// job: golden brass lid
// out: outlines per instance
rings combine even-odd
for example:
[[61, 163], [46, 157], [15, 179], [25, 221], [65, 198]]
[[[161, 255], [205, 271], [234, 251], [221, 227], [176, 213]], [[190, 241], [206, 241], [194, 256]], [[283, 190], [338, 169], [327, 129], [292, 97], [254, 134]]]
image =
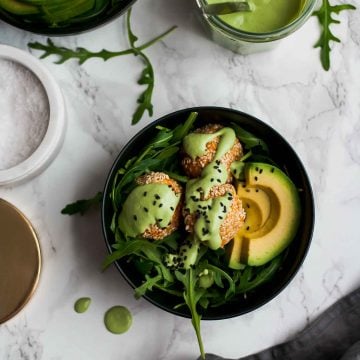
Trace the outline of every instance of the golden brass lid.
[[41, 266], [41, 257], [39, 244], [37, 236], [31, 224], [28, 220], [15, 206], [0, 198], [0, 324], [8, 320], [18, 313], [26, 304], [32, 296], [37, 285], [39, 278]]

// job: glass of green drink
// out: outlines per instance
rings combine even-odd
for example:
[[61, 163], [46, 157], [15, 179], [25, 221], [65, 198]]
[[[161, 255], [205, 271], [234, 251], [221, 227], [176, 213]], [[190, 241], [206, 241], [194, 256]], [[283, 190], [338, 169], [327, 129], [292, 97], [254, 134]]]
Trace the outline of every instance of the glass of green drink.
[[201, 17], [215, 42], [237, 53], [246, 54], [268, 50], [272, 48], [277, 44], [279, 40], [289, 35], [302, 26], [311, 15], [316, 4], [317, 0], [196, 0], [201, 13]]

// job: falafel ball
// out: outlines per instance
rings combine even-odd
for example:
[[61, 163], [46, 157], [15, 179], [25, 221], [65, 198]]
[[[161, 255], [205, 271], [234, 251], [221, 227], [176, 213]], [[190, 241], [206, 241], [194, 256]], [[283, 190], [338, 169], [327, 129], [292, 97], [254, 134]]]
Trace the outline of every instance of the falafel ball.
[[134, 188], [125, 201], [119, 217], [119, 226], [123, 233], [132, 237], [141, 236], [145, 238], [156, 240], [160, 240], [169, 235], [179, 227], [181, 217], [182, 197], [183, 191], [180, 185], [166, 174], [161, 172], [151, 172], [141, 176], [135, 180], [138, 186]]
[[[210, 163], [214, 159], [220, 140], [220, 136], [217, 136], [206, 144], [206, 151], [204, 155], [196, 157], [197, 158], [193, 159], [183, 150], [182, 166], [187, 176], [194, 178], [201, 176], [201, 173], [204, 167]], [[237, 160], [240, 160], [243, 155], [243, 150], [240, 142], [237, 137], [233, 146], [225, 155], [220, 158], [220, 162], [224, 164], [228, 172], [228, 178], [230, 183], [231, 176], [230, 167], [231, 163]], [[204, 126], [195, 130], [194, 133], [207, 134], [211, 134], [216, 132], [223, 128], [223, 126], [219, 124], [208, 124]]]
[[[233, 185], [229, 184], [224, 184], [212, 187], [207, 197], [201, 200], [205, 200], [226, 198], [228, 202], [228, 206], [223, 205], [222, 201], [220, 201], [220, 210], [216, 215], [215, 213], [217, 219], [221, 219], [219, 231], [221, 242], [220, 247], [223, 247], [232, 240], [244, 223], [246, 217], [246, 213], [242, 206], [242, 202], [239, 198]], [[207, 217], [206, 211], [211, 208], [212, 205], [203, 206], [199, 200], [199, 210], [191, 213], [186, 206], [183, 209], [183, 213], [186, 231], [193, 233], [194, 231], [195, 225], [201, 216], [205, 216], [205, 222], [212, 222]], [[206, 229], [204, 229], [203, 234], [204, 236], [208, 233]], [[205, 212], [201, 210], [205, 208]]]

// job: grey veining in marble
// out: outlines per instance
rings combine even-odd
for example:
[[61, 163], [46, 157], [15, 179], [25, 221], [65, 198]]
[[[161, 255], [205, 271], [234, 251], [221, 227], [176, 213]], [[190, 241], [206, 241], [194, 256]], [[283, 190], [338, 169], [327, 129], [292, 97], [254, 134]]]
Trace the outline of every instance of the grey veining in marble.
[[[316, 202], [316, 225], [311, 249], [299, 273], [291, 283], [276, 299], [254, 312], [241, 317], [222, 321], [202, 322], [202, 330], [206, 351], [226, 357], [239, 358], [289, 340], [335, 301], [360, 285], [360, 222], [360, 10], [340, 14], [341, 24], [333, 27], [334, 32], [343, 42], [333, 47], [331, 54], [332, 66], [328, 73], [321, 69], [318, 49], [312, 48], [320, 33], [315, 17], [311, 18], [301, 29], [290, 36], [271, 52], [246, 56], [236, 55], [209, 40], [195, 14], [193, 0], [141, 0], [133, 7], [133, 30], [145, 41], [175, 24], [179, 27], [174, 33], [146, 51], [153, 63], [156, 75], [153, 119], [146, 116], [136, 127], [129, 124], [141, 89], [136, 83], [143, 65], [133, 56], [112, 59], [105, 63], [99, 59], [91, 60], [80, 67], [74, 60], [56, 66], [54, 57], [43, 60], [61, 86], [66, 100], [68, 116], [68, 127], [64, 145], [59, 155], [47, 170], [30, 182], [14, 187], [0, 188], [0, 196], [16, 205], [28, 216], [39, 233], [44, 261], [39, 287], [33, 298], [23, 311], [0, 328], [0, 360], [96, 360], [100, 359], [113, 360], [192, 360], [198, 357], [197, 343], [190, 321], [165, 313], [143, 300], [136, 301], [130, 288], [113, 267], [102, 274], [100, 267], [106, 253], [101, 231], [99, 214], [93, 212], [86, 216], [69, 217], [60, 215], [60, 210], [69, 202], [91, 196], [103, 188], [107, 173], [118, 152], [135, 133], [156, 118], [173, 111], [190, 106], [209, 105], [225, 106], [247, 112], [265, 121], [283, 135], [296, 150], [308, 171], [314, 190]], [[119, 50], [128, 46], [124, 31], [124, 19], [120, 18], [100, 29], [81, 35], [53, 39], [56, 44], [71, 47], [81, 46], [94, 50], [102, 49]], [[121, 336], [112, 335], [105, 330], [102, 317], [107, 308], [117, 304], [126, 305], [134, 315], [134, 323], [129, 332]], [[0, 41], [26, 50], [28, 41], [45, 41], [46, 37], [23, 32], [0, 22]], [[88, 312], [80, 315], [72, 311], [74, 301], [80, 296], [91, 296], [92, 304]], [[41, 54], [36, 51], [30, 51], [37, 57]]]

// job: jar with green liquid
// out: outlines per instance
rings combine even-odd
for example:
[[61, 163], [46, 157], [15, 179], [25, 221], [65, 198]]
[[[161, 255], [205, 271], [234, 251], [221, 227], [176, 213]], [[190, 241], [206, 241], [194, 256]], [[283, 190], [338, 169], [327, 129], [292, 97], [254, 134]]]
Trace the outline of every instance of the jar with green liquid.
[[[196, 0], [201, 13], [201, 17], [209, 30], [213, 40], [219, 44], [230, 49], [235, 52], [245, 54], [269, 50], [275, 46], [279, 40], [289, 35], [301, 27], [311, 15], [318, 0], [240, 0], [246, 4], [245, 10], [238, 11], [230, 6], [227, 6], [230, 2], [239, 3], [239, 0]], [[219, 9], [219, 13], [215, 15], [216, 9]], [[213, 4], [217, 4], [215, 9]]]

